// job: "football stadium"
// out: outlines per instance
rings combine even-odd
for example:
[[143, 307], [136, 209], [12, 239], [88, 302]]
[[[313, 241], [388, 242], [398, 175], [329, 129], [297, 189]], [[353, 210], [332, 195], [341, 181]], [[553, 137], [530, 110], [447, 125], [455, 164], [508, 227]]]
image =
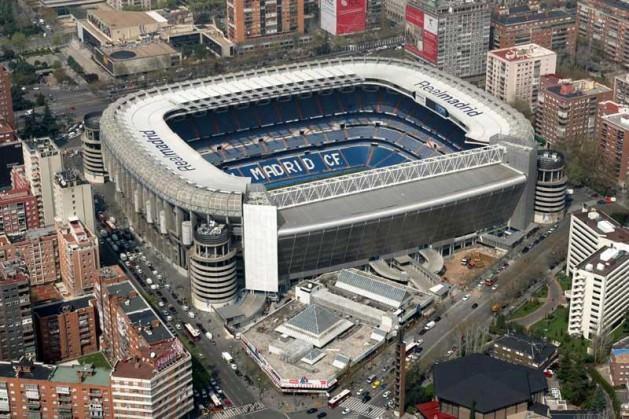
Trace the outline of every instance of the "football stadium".
[[523, 230], [532, 222], [536, 173], [536, 149], [530, 124], [510, 106], [463, 81], [418, 63], [382, 58], [341, 58], [260, 69], [159, 87], [126, 96], [113, 103], [102, 115], [101, 128], [105, 166], [116, 187], [117, 194], [134, 229], [182, 271], [190, 273], [194, 305], [203, 310], [235, 301], [240, 277], [248, 290], [282, 293], [293, 280], [364, 264], [378, 257], [390, 257], [509, 226]]

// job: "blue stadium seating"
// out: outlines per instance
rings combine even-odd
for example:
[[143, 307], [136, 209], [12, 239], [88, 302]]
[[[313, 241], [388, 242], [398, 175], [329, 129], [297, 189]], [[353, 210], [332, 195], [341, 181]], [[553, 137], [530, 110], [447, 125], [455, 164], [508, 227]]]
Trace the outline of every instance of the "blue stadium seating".
[[[196, 116], [167, 120], [170, 128], [193, 147], [201, 152], [208, 161], [235, 175], [250, 176], [251, 169], [268, 185], [282, 185], [336, 174], [342, 172], [388, 166], [412, 159], [426, 158], [452, 151], [467, 148], [464, 132], [456, 125], [414, 102], [411, 98], [382, 87], [370, 86], [301, 96], [246, 106], [240, 106]], [[286, 157], [288, 166], [296, 171], [266, 179], [262, 167], [281, 168]], [[291, 160], [303, 155], [306, 149], [311, 151], [306, 160]], [[322, 156], [335, 159], [333, 166], [327, 165]], [[427, 142], [438, 144], [439, 150], [425, 146]], [[372, 142], [379, 142], [379, 147], [370, 146]], [[301, 172], [295, 168], [304, 166]], [[377, 120], [381, 126], [374, 126]]]

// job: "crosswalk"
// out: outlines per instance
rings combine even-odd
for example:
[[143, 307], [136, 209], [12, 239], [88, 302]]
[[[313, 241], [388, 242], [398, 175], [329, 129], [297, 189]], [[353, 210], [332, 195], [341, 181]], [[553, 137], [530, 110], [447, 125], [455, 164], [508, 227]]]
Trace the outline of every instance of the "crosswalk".
[[374, 419], [382, 418], [385, 414], [385, 410], [384, 408], [364, 403], [359, 399], [355, 397], [350, 397], [340, 404], [340, 407], [350, 409], [351, 412]]
[[254, 403], [232, 408], [226, 409], [216, 413], [211, 414], [210, 417], [213, 419], [225, 419], [247, 415], [264, 409], [265, 407], [262, 403], [258, 402], [254, 402]]

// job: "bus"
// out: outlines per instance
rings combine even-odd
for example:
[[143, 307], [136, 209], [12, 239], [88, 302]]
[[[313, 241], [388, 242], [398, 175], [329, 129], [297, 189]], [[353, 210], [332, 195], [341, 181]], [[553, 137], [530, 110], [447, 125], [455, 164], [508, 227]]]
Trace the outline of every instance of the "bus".
[[192, 340], [196, 341], [200, 339], [201, 333], [198, 329], [194, 327], [189, 323], [185, 323], [184, 328], [185, 326], [186, 331]]
[[406, 346], [406, 355], [408, 355], [412, 353], [416, 350], [418, 350], [419, 346], [418, 342], [414, 341], [407, 345]]
[[347, 398], [351, 395], [351, 391], [349, 389], [345, 389], [339, 393], [335, 396], [329, 399], [328, 404], [330, 408], [334, 408], [336, 407]]
[[213, 392], [210, 393], [210, 398], [213, 404], [215, 409], [219, 409], [222, 407], [222, 403], [217, 395]]

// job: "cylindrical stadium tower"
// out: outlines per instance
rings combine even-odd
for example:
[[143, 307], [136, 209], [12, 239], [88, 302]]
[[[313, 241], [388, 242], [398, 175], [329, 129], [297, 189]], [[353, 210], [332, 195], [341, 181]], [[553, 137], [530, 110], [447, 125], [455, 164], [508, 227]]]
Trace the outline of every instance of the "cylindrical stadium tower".
[[237, 250], [232, 244], [231, 233], [226, 225], [213, 222], [199, 224], [195, 230], [193, 244], [190, 250], [189, 259], [189, 275], [191, 282], [192, 303], [196, 309], [207, 311], [211, 311], [213, 307], [219, 307], [233, 302], [236, 298], [237, 284], [237, 262], [236, 258]]
[[82, 138], [83, 169], [86, 180], [91, 183], [104, 183], [106, 180], [106, 172], [104, 167], [101, 147], [100, 132], [100, 121], [101, 113], [95, 112], [85, 114], [84, 121], [84, 131]]
[[537, 162], [538, 170], [535, 197], [535, 207], [534, 222], [542, 224], [552, 224], [558, 221], [564, 216], [567, 185], [567, 178], [565, 170], [565, 160], [563, 155], [557, 151], [547, 150], [543, 150], [538, 152]]

